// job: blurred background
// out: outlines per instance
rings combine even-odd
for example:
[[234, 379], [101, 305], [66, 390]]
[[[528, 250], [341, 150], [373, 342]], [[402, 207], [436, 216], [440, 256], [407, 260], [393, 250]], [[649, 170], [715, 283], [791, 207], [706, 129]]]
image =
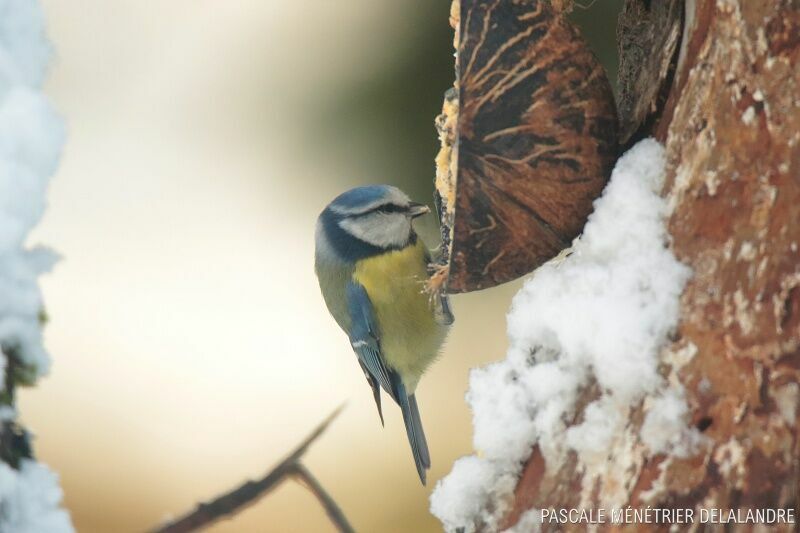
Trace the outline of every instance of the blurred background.
[[[456, 458], [471, 451], [470, 413], [464, 402], [470, 368], [504, 357], [505, 315], [519, 282], [453, 299], [457, 320], [441, 358], [421, 383], [418, 394], [433, 461], [427, 488], [419, 485], [398, 409], [386, 405], [386, 428], [381, 428], [370, 393], [344, 335], [326, 313], [313, 272], [313, 236], [316, 216], [328, 201], [348, 187], [374, 182], [397, 184], [417, 200], [431, 202], [437, 139], [432, 123], [453, 76], [449, 0], [353, 0], [294, 2], [271, 0], [75, 0], [43, 0], [56, 55], [46, 91], [67, 121], [69, 135], [61, 166], [51, 185], [47, 215], [31, 240], [54, 247], [64, 259], [42, 283], [50, 321], [44, 335], [55, 364], [50, 376], [20, 397], [22, 419], [36, 434], [36, 455], [60, 474], [66, 502], [79, 532], [141, 532], [269, 469], [337, 405], [348, 400], [347, 409], [309, 453], [305, 462], [337, 501], [359, 532], [441, 531], [428, 512], [428, 494]], [[289, 481], [238, 516], [209, 529], [214, 532], [325, 532], [333, 529], [311, 493]], [[615, 22], [622, 0], [588, 0], [572, 13], [615, 80]], [[436, 239], [435, 221], [429, 217], [419, 230], [432, 246]]]

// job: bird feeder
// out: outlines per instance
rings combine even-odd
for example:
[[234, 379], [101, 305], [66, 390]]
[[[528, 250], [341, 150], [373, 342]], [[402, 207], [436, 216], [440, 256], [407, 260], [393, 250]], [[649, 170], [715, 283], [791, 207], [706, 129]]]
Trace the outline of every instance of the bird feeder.
[[495, 286], [527, 274], [568, 247], [582, 229], [609, 176], [617, 153], [617, 116], [612, 92], [605, 72], [576, 29], [545, 0], [453, 0], [450, 21], [455, 31], [455, 84], [446, 92], [442, 113], [435, 121], [442, 146], [436, 160], [436, 204], [441, 223], [443, 245], [441, 257], [432, 277], [432, 288], [452, 293], [467, 292]]

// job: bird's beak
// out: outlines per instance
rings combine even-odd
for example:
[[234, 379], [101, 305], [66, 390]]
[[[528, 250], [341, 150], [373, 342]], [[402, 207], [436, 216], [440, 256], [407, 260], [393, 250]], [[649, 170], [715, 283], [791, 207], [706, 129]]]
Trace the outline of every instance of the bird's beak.
[[421, 203], [411, 202], [409, 205], [409, 209], [408, 213], [411, 218], [415, 218], [430, 212], [430, 208], [426, 205]]

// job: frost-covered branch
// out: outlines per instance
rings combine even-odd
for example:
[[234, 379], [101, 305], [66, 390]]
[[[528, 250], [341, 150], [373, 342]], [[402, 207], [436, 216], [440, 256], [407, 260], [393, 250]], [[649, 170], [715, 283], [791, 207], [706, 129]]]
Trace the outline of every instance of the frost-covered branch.
[[56, 475], [33, 459], [28, 433], [16, 420], [16, 387], [32, 385], [49, 370], [50, 360], [42, 341], [42, 326], [45, 320], [42, 297], [38, 285], [38, 276], [51, 268], [56, 258], [55, 253], [43, 248], [28, 248], [25, 244], [29, 232], [39, 221], [44, 211], [47, 184], [57, 165], [64, 138], [63, 124], [41, 91], [51, 52], [45, 33], [43, 15], [37, 0], [0, 0], [0, 531], [20, 533], [64, 533], [73, 531], [69, 516], [60, 506], [62, 494]]
[[343, 409], [343, 405], [338, 408], [321, 423], [283, 460], [259, 480], [246, 482], [238, 487], [208, 502], [200, 504], [195, 510], [180, 518], [156, 528], [152, 533], [185, 533], [194, 531], [207, 526], [221, 519], [229, 517], [261, 498], [288, 478], [296, 477], [319, 499], [335, 526], [343, 533], [351, 533], [353, 530], [339, 507], [321, 485], [300, 462], [308, 449], [323, 433]]

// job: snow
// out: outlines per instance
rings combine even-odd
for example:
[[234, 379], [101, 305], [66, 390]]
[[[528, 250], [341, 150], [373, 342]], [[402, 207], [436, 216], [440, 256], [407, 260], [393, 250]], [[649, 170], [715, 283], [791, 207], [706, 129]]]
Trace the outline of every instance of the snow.
[[38, 2], [29, 0], [0, 0], [0, 79], [10, 77], [18, 84], [30, 87], [40, 87], [44, 79], [51, 53], [51, 46], [46, 38], [43, 13]]
[[[50, 361], [43, 345], [40, 320], [43, 304], [37, 277], [51, 268], [57, 256], [46, 248], [26, 246], [25, 242], [29, 232], [39, 221], [45, 209], [47, 184], [57, 165], [64, 138], [64, 129], [61, 121], [43, 94], [41, 88], [51, 52], [45, 33], [43, 14], [38, 2], [30, 0], [0, 0], [0, 377], [4, 378], [11, 354], [33, 370], [33, 378], [48, 372]], [[47, 467], [32, 460], [24, 459], [17, 469], [0, 462], [0, 533], [61, 533], [74, 531], [67, 512], [60, 508], [62, 493], [56, 476]], [[4, 405], [0, 407], [0, 421], [7, 424], [14, 420], [16, 412], [12, 406]], [[6, 386], [3, 378], [0, 387]]]
[[[645, 421], [639, 438], [653, 454], [678, 448], [685, 453], [693, 439], [686, 422], [688, 411], [682, 395], [659, 374], [659, 353], [678, 320], [680, 294], [691, 271], [676, 260], [668, 248], [665, 224], [666, 204], [659, 194], [663, 183], [665, 162], [663, 146], [649, 138], [638, 143], [618, 160], [609, 183], [589, 219], [582, 236], [573, 243], [571, 253], [540, 267], [514, 298], [507, 320], [510, 345], [505, 360], [471, 371], [467, 400], [473, 412], [474, 444], [480, 455], [458, 460], [450, 474], [439, 482], [431, 498], [431, 512], [441, 520], [446, 531], [480, 526], [493, 531], [531, 449], [538, 444], [549, 470], [558, 466], [570, 450], [575, 452], [582, 468], [590, 474], [604, 470], [614, 450], [631, 449], [631, 439], [622, 438], [629, 410], [647, 400]], [[595, 382], [599, 396], [584, 409], [578, 424], [571, 426], [580, 392]], [[469, 471], [479, 471], [469, 480]], [[480, 461], [480, 469], [470, 462]]]
[[56, 167], [64, 137], [64, 129], [61, 121], [41, 92], [41, 83], [45, 74], [50, 47], [45, 37], [43, 16], [38, 3], [25, 0], [0, 0], [0, 343], [7, 356], [12, 348], [22, 361], [35, 367], [38, 375], [44, 375], [49, 369], [49, 358], [43, 347], [39, 322], [39, 314], [43, 306], [37, 280], [40, 274], [49, 270], [55, 261], [56, 255], [42, 248], [27, 249], [23, 244], [28, 233], [38, 222], [44, 212], [46, 185]]
[[23, 460], [18, 471], [13, 469], [4, 463], [0, 463], [0, 533], [60, 533], [73, 531], [68, 513], [58, 507], [63, 494], [59, 486], [57, 476], [45, 466], [31, 460]]
[[[472, 533], [476, 530], [471, 518], [481, 513], [485, 500], [489, 496], [488, 492], [494, 480], [494, 472], [490, 463], [478, 457], [470, 456], [459, 459], [455, 462], [451, 474], [440, 483], [441, 490], [431, 496], [431, 507], [435, 515], [443, 517], [443, 522], [446, 529], [452, 530], [465, 525], [464, 533]], [[440, 495], [458, 491], [459, 499], [445, 499]]]
[[641, 437], [644, 444], [650, 449], [651, 453], [664, 453], [670, 451], [676, 456], [686, 456], [697, 443], [694, 433], [687, 434], [684, 430], [688, 423], [689, 415], [689, 410], [682, 392], [670, 389], [654, 399], [648, 408], [641, 430]]
[[541, 529], [542, 519], [541, 521], [542, 510], [534, 508], [523, 513], [517, 523], [513, 526], [503, 531], [503, 533], [538, 533]]
[[8, 421], [12, 421], [17, 417], [16, 409], [8, 405], [0, 405], [0, 424]]

